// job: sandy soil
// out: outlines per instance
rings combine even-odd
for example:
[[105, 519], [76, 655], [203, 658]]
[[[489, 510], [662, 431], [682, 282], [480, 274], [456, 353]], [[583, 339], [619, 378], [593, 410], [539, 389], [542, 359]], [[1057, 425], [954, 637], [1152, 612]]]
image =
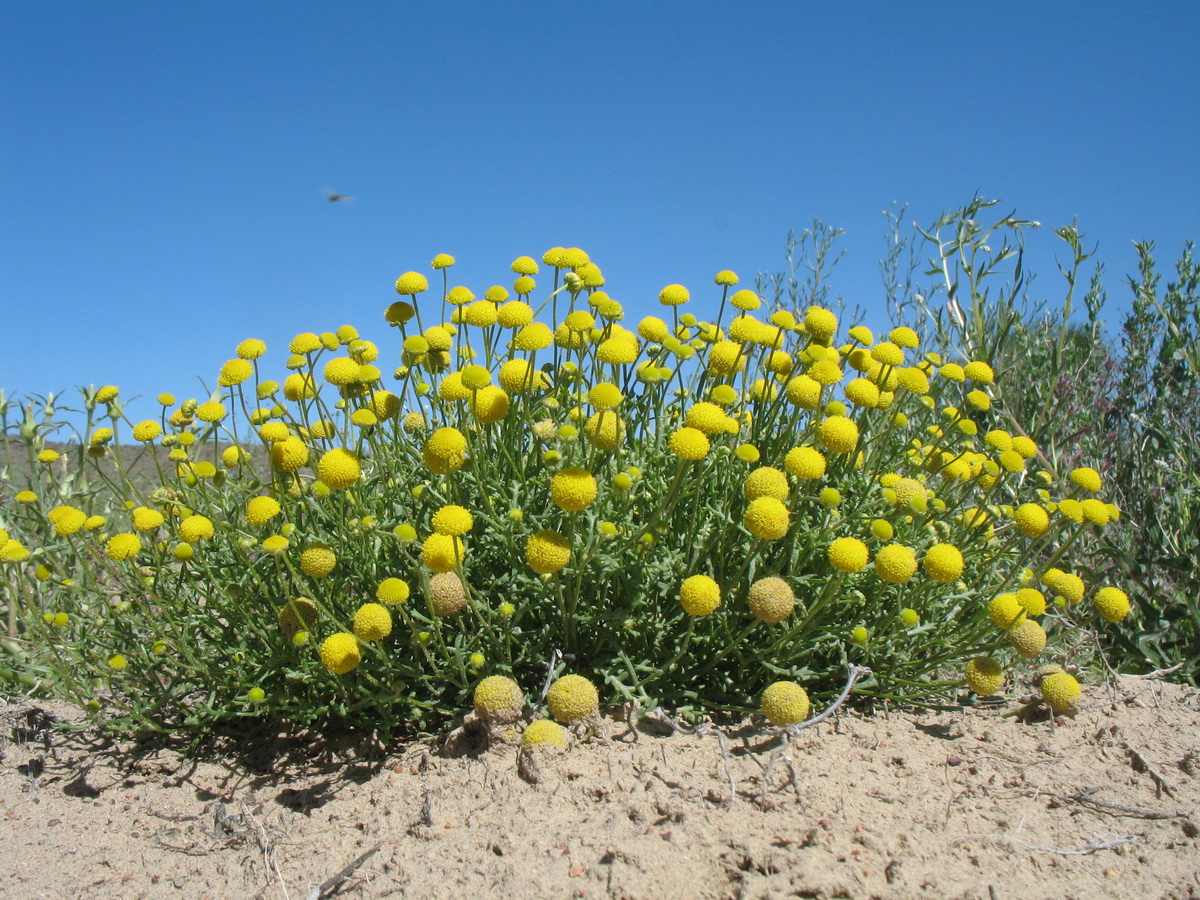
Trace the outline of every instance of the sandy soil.
[[800, 736], [768, 767], [777, 743], [751, 723], [727, 727], [728, 775], [715, 734], [683, 735], [643, 720], [638, 731], [610, 719], [564, 754], [525, 756], [501, 741], [484, 750], [466, 738], [448, 755], [439, 742], [414, 741], [384, 750], [341, 737], [319, 746], [282, 741], [190, 759], [160, 745], [107, 743], [89, 734], [65, 735], [51, 720], [78, 718], [68, 706], [24, 703], [0, 711], [0, 891], [5, 898], [276, 898], [481, 896], [671, 898], [779, 897], [920, 898], [1186, 898], [1200, 896], [1200, 695], [1194, 688], [1127, 678], [1109, 688], [1090, 687], [1074, 718], [1024, 721], [1009, 715], [1016, 703], [952, 713], [845, 712]]

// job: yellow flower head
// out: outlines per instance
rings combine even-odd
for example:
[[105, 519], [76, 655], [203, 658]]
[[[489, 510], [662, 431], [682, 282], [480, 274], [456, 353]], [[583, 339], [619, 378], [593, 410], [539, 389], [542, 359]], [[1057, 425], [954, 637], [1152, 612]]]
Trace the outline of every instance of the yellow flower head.
[[843, 376], [843, 372], [834, 359], [825, 358], [816, 361], [810, 366], [805, 374], [819, 385], [827, 387], [839, 383]]
[[591, 415], [585, 422], [584, 431], [587, 440], [594, 446], [602, 450], [614, 450], [624, 438], [626, 428], [624, 422], [615, 411], [600, 411]]
[[244, 383], [253, 375], [253, 365], [248, 361], [241, 358], [237, 358], [227, 361], [221, 368], [218, 378], [218, 386], [232, 386]]
[[857, 406], [867, 408], [874, 408], [879, 404], [880, 389], [870, 380], [863, 378], [855, 378], [848, 383], [845, 388], [846, 399]]
[[285, 378], [283, 386], [284, 395], [287, 400], [294, 402], [310, 399], [316, 395], [316, 386], [311, 376], [306, 373], [293, 373]]
[[1007, 636], [1010, 643], [1021, 657], [1028, 659], [1032, 659], [1041, 653], [1045, 648], [1047, 641], [1046, 633], [1040, 624], [1032, 619], [1024, 619], [1010, 629]]
[[1130, 612], [1130, 601], [1128, 595], [1123, 591], [1112, 586], [1099, 589], [1093, 599], [1093, 604], [1102, 617], [1111, 622], [1121, 622]]
[[528, 256], [521, 256], [514, 260], [511, 266], [511, 270], [516, 274], [524, 276], [529, 276], [537, 274], [539, 269], [537, 262], [532, 258]]
[[305, 332], [296, 335], [289, 344], [289, 352], [293, 354], [307, 354], [315, 352], [320, 349], [322, 345], [320, 337], [314, 333], [310, 332]]
[[691, 461], [696, 461], [704, 458], [710, 450], [710, 442], [705, 433], [696, 428], [690, 427], [684, 427], [674, 431], [669, 440], [669, 446], [672, 453], [681, 459]]
[[1088, 467], [1082, 467], [1074, 469], [1070, 473], [1070, 480], [1075, 484], [1084, 490], [1093, 493], [1099, 491], [1102, 486], [1102, 480], [1100, 475], [1095, 469]]
[[410, 595], [410, 589], [408, 584], [400, 578], [390, 577], [385, 579], [377, 586], [375, 594], [377, 599], [382, 603], [395, 605], [405, 603]]
[[1048, 573], [1045, 581], [1072, 604], [1079, 603], [1082, 599], [1085, 592], [1085, 584], [1079, 576], [1071, 573], [1061, 572], [1050, 582]]
[[760, 703], [761, 712], [774, 727], [784, 727], [801, 723], [808, 718], [810, 703], [807, 693], [800, 684], [790, 681], [777, 681], [768, 686], [763, 692]]
[[162, 434], [162, 428], [159, 422], [154, 420], [146, 420], [134, 426], [133, 431], [134, 440], [145, 443], [154, 440]]
[[361, 364], [349, 357], [338, 357], [328, 361], [323, 369], [325, 379], [329, 384], [340, 387], [356, 384], [359, 380]]
[[415, 311], [414, 307], [409, 303], [405, 301], [395, 301], [388, 306], [385, 311], [385, 320], [392, 325], [403, 325], [413, 318]]
[[1043, 507], [1033, 503], [1025, 503], [1017, 507], [1013, 512], [1013, 519], [1018, 528], [1022, 533], [1031, 537], [1037, 537], [1043, 534], [1049, 526], [1049, 515]]
[[631, 364], [637, 360], [640, 350], [636, 340], [623, 336], [615, 336], [602, 341], [597, 348], [596, 357], [600, 362], [610, 365], [626, 365]]
[[547, 706], [554, 719], [563, 724], [570, 725], [590, 719], [599, 713], [599, 696], [595, 685], [583, 676], [569, 673], [556, 680], [551, 686], [546, 697]]
[[458, 505], [446, 505], [436, 512], [432, 519], [432, 525], [435, 532], [442, 535], [457, 536], [465, 534], [473, 528], [473, 516], [467, 509]]
[[226, 415], [227, 411], [222, 403], [215, 401], [207, 401], [196, 408], [195, 413], [195, 417], [201, 421], [209, 423], [213, 423], [221, 421]]
[[966, 402], [968, 406], [977, 411], [985, 411], [989, 409], [991, 405], [991, 398], [984, 392], [980, 390], [972, 390], [966, 396]]
[[556, 531], [545, 530], [536, 533], [529, 538], [526, 545], [526, 559], [531, 568], [539, 574], [551, 574], [564, 568], [570, 560], [570, 547], [565, 537]]
[[999, 594], [993, 598], [989, 605], [988, 611], [990, 619], [998, 628], [1006, 629], [1020, 621], [1026, 616], [1026, 612], [1015, 593], [1006, 592]]
[[888, 335], [889, 341], [903, 348], [910, 349], [918, 348], [919, 340], [918, 336], [914, 330], [905, 326], [901, 326], [892, 330]]
[[556, 749], [560, 750], [566, 748], [566, 732], [559, 724], [549, 719], [538, 719], [531, 722], [522, 733], [520, 742], [523, 750], [547, 750]]
[[894, 343], [890, 342], [881, 342], [873, 347], [871, 351], [872, 359], [884, 366], [897, 367], [904, 365], [904, 354], [902, 349]]
[[486, 328], [496, 324], [499, 318], [497, 304], [486, 299], [471, 304], [462, 309], [459, 317], [463, 323], [476, 327]]
[[1065, 672], [1057, 672], [1048, 675], [1042, 679], [1039, 688], [1044, 700], [1055, 713], [1070, 711], [1081, 695], [1081, 688], [1077, 680], [1071, 675]]
[[961, 383], [965, 380], [966, 376], [963, 367], [954, 363], [948, 363], [941, 366], [938, 373], [943, 377], [949, 380]]
[[999, 429], [988, 431], [984, 439], [986, 444], [996, 450], [1002, 452], [1007, 451], [1012, 449], [1012, 436], [1006, 431]]
[[994, 373], [991, 367], [986, 363], [979, 361], [974, 361], [968, 363], [963, 369], [963, 373], [966, 378], [982, 384], [992, 384], [994, 380]]
[[597, 482], [590, 472], [582, 468], [570, 467], [560, 471], [553, 476], [550, 489], [552, 501], [564, 511], [579, 511], [584, 509], [594, 501], [598, 492]]
[[666, 323], [662, 319], [652, 316], [647, 316], [640, 321], [638, 327], [638, 333], [648, 341], [659, 343], [665, 341], [669, 334], [669, 329]]
[[506, 392], [496, 385], [488, 385], [483, 388], [472, 393], [469, 405], [472, 413], [477, 421], [482, 424], [491, 424], [499, 421], [507, 415], [510, 407], [510, 401]]
[[300, 568], [307, 575], [314, 578], [324, 578], [332, 572], [336, 564], [337, 557], [333, 550], [325, 544], [318, 543], [307, 546], [302, 552], [300, 558]]
[[777, 540], [785, 536], [790, 524], [790, 512], [784, 503], [774, 497], [762, 496], [750, 502], [743, 516], [743, 524], [750, 533], [763, 540]]
[[473, 691], [473, 703], [476, 714], [482, 719], [490, 724], [506, 724], [515, 722], [520, 718], [524, 705], [524, 696], [518, 684], [510, 678], [500, 675], [494, 675], [482, 679]]
[[923, 561], [924, 568], [931, 578], [940, 583], [946, 584], [955, 581], [962, 573], [964, 566], [964, 562], [961, 552], [954, 545], [947, 543], [940, 543], [932, 546], [926, 551]]
[[214, 535], [214, 526], [212, 521], [203, 515], [194, 514], [186, 517], [180, 522], [178, 530], [180, 539], [188, 543], [193, 544], [199, 541], [211, 539]]
[[294, 472], [307, 463], [309, 456], [309, 449], [299, 437], [289, 436], [272, 444], [270, 451], [272, 463], [276, 469], [287, 472]]
[[712, 345], [708, 353], [707, 363], [709, 371], [716, 376], [724, 378], [744, 369], [746, 364], [746, 357], [741, 344], [735, 341], [721, 340]]
[[707, 616], [716, 610], [721, 604], [721, 593], [719, 585], [711, 577], [701, 574], [691, 576], [683, 581], [680, 588], [679, 600], [682, 607], [687, 614], [698, 617]]
[[318, 463], [318, 474], [321, 481], [331, 488], [337, 490], [345, 489], [356, 483], [361, 475], [361, 465], [358, 455], [345, 448], [333, 448], [323, 454]]
[[554, 337], [548, 326], [540, 322], [533, 322], [521, 327], [514, 337], [513, 344], [517, 350], [529, 352], [547, 348], [553, 343]]
[[715, 283], [720, 286], [732, 286], [737, 284], [739, 280], [737, 275], [733, 271], [727, 270], [720, 270], [715, 277]]
[[827, 464], [825, 456], [816, 448], [809, 446], [795, 447], [785, 456], [785, 467], [794, 477], [804, 480], [817, 480], [824, 476]]
[[703, 401], [694, 404], [687, 412], [685, 419], [685, 424], [708, 435], [717, 434], [724, 432], [727, 418], [725, 411], [715, 403]]
[[804, 318], [804, 329], [817, 343], [827, 345], [832, 340], [837, 328], [837, 317], [832, 311], [815, 305], [809, 307]]
[[414, 295], [428, 290], [428, 280], [424, 275], [411, 271], [404, 274], [398, 278], [395, 285], [396, 292], [401, 295]]
[[106, 554], [109, 558], [117, 561], [130, 559], [138, 554], [142, 548], [141, 541], [135, 533], [120, 533], [109, 539], [106, 545]]
[[422, 561], [425, 566], [435, 573], [448, 572], [455, 568], [464, 557], [465, 553], [465, 546], [461, 538], [457, 536], [435, 533], [428, 536], [422, 544]]
[[[498, 380], [502, 389], [510, 394], [521, 394], [530, 390], [542, 388], [546, 385], [544, 374], [533, 368], [528, 359], [516, 358], [505, 362], [501, 367], [498, 374]], [[446, 384], [443, 380], [443, 390]]]
[[367, 643], [371, 643], [381, 640], [390, 634], [393, 626], [391, 614], [386, 607], [378, 603], [366, 603], [359, 607], [353, 618], [353, 631], [358, 639]]
[[748, 289], [744, 289], [735, 293], [730, 297], [730, 302], [733, 307], [739, 310], [746, 311], [753, 311], [759, 309], [762, 305], [761, 300], [757, 294], [753, 291]]
[[1080, 502], [1080, 511], [1083, 519], [1094, 525], [1102, 527], [1108, 524], [1110, 520], [1110, 514], [1106, 504], [1095, 498], [1089, 497]]
[[[137, 507], [132, 512], [132, 519], [135, 531], [144, 533], [160, 527], [164, 521], [164, 516], [159, 510], [143, 507]], [[79, 523], [81, 527], [84, 519], [80, 518]]]
[[690, 298], [689, 292], [684, 286], [677, 284], [673, 284], [665, 287], [660, 291], [659, 302], [665, 306], [677, 306], [688, 302]]
[[968, 687], [979, 696], [989, 696], [997, 692], [1004, 685], [1005, 677], [1002, 667], [997, 661], [989, 657], [977, 657], [970, 660], [966, 665], [965, 676]]
[[[74, 534], [84, 528], [87, 518], [85, 512], [70, 506], [59, 506], [50, 512], [47, 517], [54, 526], [57, 535], [66, 536]], [[134, 511], [133, 520], [138, 531], [147, 530], [162, 524], [162, 515], [156, 511], [143, 508]], [[138, 528], [139, 518], [138, 511], [143, 509], [145, 513], [157, 516], [157, 522], [146, 528]], [[0, 544], [5, 544], [10, 538], [6, 532], [0, 530]]]
[[1076, 523], [1080, 523], [1084, 522], [1083, 507], [1081, 503], [1073, 498], [1064, 498], [1058, 505], [1058, 512], [1065, 517]]
[[361, 653], [357, 638], [352, 633], [340, 632], [329, 636], [323, 642], [320, 649], [320, 655], [321, 661], [325, 668], [334, 674], [341, 675], [347, 674], [357, 668], [361, 661]]
[[869, 560], [869, 552], [865, 543], [853, 537], [841, 537], [831, 543], [828, 549], [828, 558], [833, 566], [840, 571], [848, 573], [856, 573], [865, 568]]
[[465, 463], [467, 452], [467, 442], [465, 436], [454, 427], [443, 427], [433, 432], [423, 449], [423, 458], [428, 468], [438, 474], [450, 474], [457, 471]]
[[858, 325], [851, 328], [848, 333], [850, 339], [862, 345], [868, 346], [874, 343], [874, 337], [870, 328], [862, 325]]
[[457, 307], [466, 305], [475, 300], [475, 295], [467, 288], [463, 286], [451, 287], [446, 296], [446, 301], [453, 306]]
[[1028, 616], [1037, 617], [1045, 613], [1047, 606], [1045, 596], [1037, 589], [1029, 587], [1022, 587], [1016, 593], [1016, 597], [1020, 605]]
[[749, 502], [763, 496], [770, 496], [781, 501], [786, 501], [790, 493], [790, 488], [785, 474], [778, 469], [767, 466], [762, 466], [752, 471], [745, 479], [743, 485], [744, 496]]
[[262, 340], [251, 338], [243, 341], [237, 345], [236, 352], [237, 357], [244, 360], [254, 360], [260, 358], [265, 354], [267, 349], [266, 345]]
[[908, 547], [901, 544], [894, 543], [885, 546], [878, 551], [875, 561], [876, 574], [884, 581], [896, 584], [906, 584], [916, 572], [917, 562], [914, 551]]
[[592, 386], [588, 392], [588, 402], [597, 410], [602, 411], [614, 409], [621, 403], [624, 398], [618, 387], [610, 382], [602, 382]]
[[824, 418], [818, 427], [817, 436], [820, 443], [830, 450], [837, 453], [850, 453], [857, 447], [859, 435], [858, 427], [854, 421], [844, 416], [837, 415]]

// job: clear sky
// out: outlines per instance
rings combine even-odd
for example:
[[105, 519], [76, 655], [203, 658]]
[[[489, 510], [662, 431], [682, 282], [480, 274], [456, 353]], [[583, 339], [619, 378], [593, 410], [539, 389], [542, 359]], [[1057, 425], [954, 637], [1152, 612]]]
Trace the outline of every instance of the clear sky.
[[[117, 384], [149, 416], [159, 391], [197, 396], [245, 336], [264, 339], [280, 375], [291, 335], [351, 324], [384, 347], [383, 370], [398, 360], [398, 340], [381, 319], [396, 277], [446, 251], [459, 258], [451, 279], [480, 293], [493, 283], [511, 284], [510, 260], [560, 244], [587, 249], [632, 317], [652, 312], [661, 286], [679, 281], [704, 297], [717, 269], [734, 269], [749, 283], [757, 270], [780, 268], [785, 235], [818, 219], [847, 231], [833, 287], [846, 301], [883, 314], [878, 272], [889, 203], [908, 204], [907, 220], [924, 224], [979, 193], [1046, 225], [1032, 237], [1042, 260], [1033, 293], [1060, 297], [1050, 227], [1077, 221], [1105, 261], [1114, 298], [1136, 265], [1131, 241], [1154, 238], [1169, 269], [1186, 239], [1200, 237], [1200, 3], [764, 3], [207, 2], [9, 3], [0, 28], [0, 314], [0, 387], [12, 394], [69, 390], [79, 384]], [[325, 188], [354, 196], [354, 204], [326, 202]]]

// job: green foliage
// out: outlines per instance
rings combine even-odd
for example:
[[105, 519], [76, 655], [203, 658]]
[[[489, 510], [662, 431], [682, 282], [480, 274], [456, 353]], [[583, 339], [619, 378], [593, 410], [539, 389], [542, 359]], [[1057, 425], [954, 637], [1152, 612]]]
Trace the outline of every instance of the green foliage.
[[[6, 489], [2, 508], [11, 677], [47, 686], [98, 711], [114, 726], [187, 730], [235, 720], [310, 722], [329, 715], [383, 729], [400, 720], [430, 727], [463, 710], [475, 684], [488, 674], [511, 674], [535, 703], [548, 664], [591, 677], [606, 702], [631, 701], [693, 710], [749, 709], [764, 686], [778, 679], [802, 680], [818, 697], [835, 694], [848, 661], [872, 668], [859, 692], [896, 701], [937, 702], [957, 692], [966, 660], [988, 654], [1025, 666], [987, 612], [993, 596], [1020, 587], [1045, 589], [1051, 606], [1041, 619], [1057, 661], [1083, 663], [1099, 614], [1060, 573], [1101, 558], [1102, 504], [1079, 513], [1085, 489], [1063, 477], [1023, 434], [984, 360], [1007, 364], [1006, 343], [988, 334], [989, 296], [977, 286], [1009, 252], [974, 248], [990, 234], [955, 219], [953, 295], [972, 296], [970, 314], [983, 330], [957, 351], [940, 316], [920, 351], [907, 329], [879, 341], [861, 326], [839, 333], [835, 314], [808, 301], [823, 296], [834, 231], [814, 226], [808, 279], [765, 280], [776, 302], [760, 313], [753, 292], [730, 293], [737, 276], [718, 274], [711, 322], [671, 304], [670, 323], [648, 316], [635, 334], [582, 251], [550, 251], [553, 284], [541, 303], [545, 340], [502, 315], [507, 292], [494, 287], [478, 302], [443, 278], [442, 301], [412, 300], [427, 279], [410, 272], [385, 319], [400, 332], [377, 347], [352, 328], [299, 336], [275, 364], [250, 341], [222, 369], [217, 393], [203, 402], [165, 397], [157, 420], [131, 423], [115, 388], [85, 391], [86, 429], [59, 461], [42, 452], [56, 432], [53, 403], [26, 405], [13, 442], [35, 477], [25, 494]], [[754, 613], [747, 597], [766, 578], [781, 578], [796, 602], [775, 621]], [[721, 603], [714, 611], [680, 596], [686, 578], [713, 578]], [[888, 545], [908, 548], [916, 570], [874, 564]], [[1022, 504], [1050, 511], [1047, 528], [1029, 527], [1015, 511]], [[412, 589], [406, 603], [397, 600], [379, 589], [390, 578]]]
[[[1010, 422], [1019, 423], [1043, 450], [1041, 460], [1055, 475], [1082, 464], [1094, 465], [1104, 474], [1106, 490], [1122, 512], [1120, 526], [1106, 530], [1096, 556], [1085, 563], [1091, 578], [1122, 581], [1132, 592], [1139, 636], [1120, 633], [1109, 647], [1113, 663], [1137, 669], [1182, 665], [1181, 674], [1195, 683], [1200, 675], [1200, 576], [1195, 561], [1200, 550], [1200, 344], [1200, 270], [1187, 243], [1176, 266], [1176, 278], [1163, 290], [1150, 243], [1138, 243], [1139, 272], [1126, 280], [1133, 296], [1116, 340], [1105, 331], [1101, 314], [1108, 300], [1101, 263], [1095, 265], [1083, 296], [1083, 317], [1075, 304], [1084, 264], [1091, 258], [1081, 233], [1071, 224], [1054, 232], [1068, 251], [1069, 264], [1059, 266], [1066, 288], [1057, 307], [1029, 298], [1030, 274], [1023, 268], [1024, 234], [1034, 223], [1005, 216], [990, 224], [979, 221], [995, 203], [978, 199], [965, 208], [948, 213], [922, 235], [921, 249], [933, 250], [924, 274], [939, 279], [924, 290], [915, 276], [914, 246], [901, 237], [896, 216], [884, 272], [892, 309], [931, 340], [969, 352], [977, 349], [994, 364], [1002, 387], [995, 392], [997, 407]], [[903, 272], [905, 251], [909, 252], [908, 272]]]

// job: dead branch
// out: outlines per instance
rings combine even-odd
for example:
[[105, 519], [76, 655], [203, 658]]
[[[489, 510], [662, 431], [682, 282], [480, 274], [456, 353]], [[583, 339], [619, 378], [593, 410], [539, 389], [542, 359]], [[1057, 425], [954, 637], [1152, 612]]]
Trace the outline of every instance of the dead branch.
[[355, 871], [382, 847], [381, 842], [365, 852], [351, 862], [344, 868], [317, 887], [313, 888], [309, 895], [308, 900], [324, 900], [336, 893], [344, 881], [348, 880]]

